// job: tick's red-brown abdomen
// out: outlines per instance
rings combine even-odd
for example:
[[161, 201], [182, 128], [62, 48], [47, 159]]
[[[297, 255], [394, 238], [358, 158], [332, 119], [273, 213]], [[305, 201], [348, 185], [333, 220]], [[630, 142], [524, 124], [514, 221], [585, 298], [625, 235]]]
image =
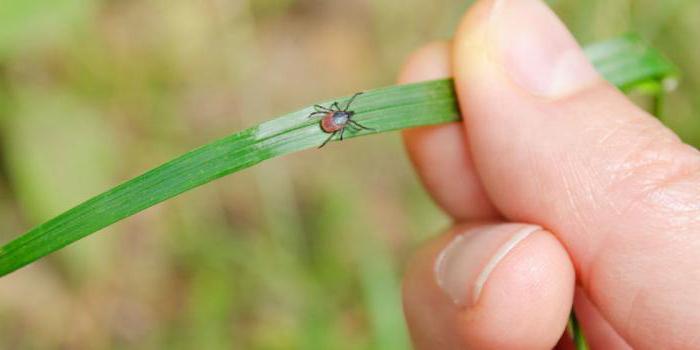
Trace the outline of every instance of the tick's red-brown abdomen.
[[328, 112], [321, 120], [320, 125], [323, 131], [327, 133], [332, 133], [341, 129], [345, 126], [343, 125], [339, 125], [334, 122], [334, 114], [338, 112]]

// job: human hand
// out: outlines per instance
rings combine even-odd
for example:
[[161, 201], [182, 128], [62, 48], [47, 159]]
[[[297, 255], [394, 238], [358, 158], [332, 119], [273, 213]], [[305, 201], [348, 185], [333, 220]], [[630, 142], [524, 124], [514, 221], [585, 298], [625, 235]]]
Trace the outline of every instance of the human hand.
[[594, 71], [565, 27], [541, 0], [480, 0], [467, 12], [452, 43], [431, 44], [410, 57], [398, 80], [403, 83], [454, 76], [464, 122], [405, 131], [405, 144], [421, 179], [437, 203], [459, 224], [420, 250], [408, 268], [404, 284], [404, 309], [416, 349], [543, 349], [568, 346], [564, 330], [572, 303], [592, 349], [662, 348], [687, 349], [700, 347], [700, 154], [606, 82]]

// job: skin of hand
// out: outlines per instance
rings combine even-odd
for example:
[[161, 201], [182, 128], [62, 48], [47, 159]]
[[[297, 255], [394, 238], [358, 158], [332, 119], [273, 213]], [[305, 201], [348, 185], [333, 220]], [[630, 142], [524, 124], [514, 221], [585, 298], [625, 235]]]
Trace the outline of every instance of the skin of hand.
[[420, 248], [407, 268], [403, 288], [404, 310], [413, 342], [417, 349], [544, 349], [572, 347], [564, 328], [572, 304], [592, 349], [700, 349], [700, 154], [604, 80], [594, 70], [567, 29], [541, 0], [479, 0], [468, 10], [451, 43], [433, 43], [417, 51], [407, 60], [398, 80], [403, 83], [453, 76], [464, 122], [409, 130], [404, 133], [405, 145], [418, 174], [434, 199], [456, 222], [451, 230]]

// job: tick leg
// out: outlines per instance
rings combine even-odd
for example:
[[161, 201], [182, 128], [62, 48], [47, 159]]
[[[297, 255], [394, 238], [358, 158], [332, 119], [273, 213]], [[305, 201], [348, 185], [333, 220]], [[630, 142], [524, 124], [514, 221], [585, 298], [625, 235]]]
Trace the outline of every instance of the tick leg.
[[334, 102], [331, 106], [331, 109], [335, 111], [339, 111], [341, 110], [338, 104], [338, 102]]
[[347, 103], [343, 111], [348, 111], [348, 109], [356, 97], [362, 94], [363, 94], [363, 92], [359, 92], [355, 94], [354, 94]]
[[332, 138], [337, 132], [338, 131], [334, 132], [318, 147], [319, 149], [326, 145]]
[[342, 128], [340, 131], [340, 138], [341, 142], [343, 140], [343, 136], [344, 134], [345, 128]]
[[332, 112], [332, 110], [323, 106], [319, 105], [314, 105], [315, 110], [318, 112]]
[[372, 131], [374, 131], [377, 129], [367, 127], [360, 124], [350, 119], [349, 121], [348, 119], [349, 124], [350, 124], [361, 129]]
[[322, 114], [326, 114], [329, 112], [321, 111], [315, 111], [317, 112], [313, 112], [308, 115], [307, 118], [311, 118], [317, 115]]

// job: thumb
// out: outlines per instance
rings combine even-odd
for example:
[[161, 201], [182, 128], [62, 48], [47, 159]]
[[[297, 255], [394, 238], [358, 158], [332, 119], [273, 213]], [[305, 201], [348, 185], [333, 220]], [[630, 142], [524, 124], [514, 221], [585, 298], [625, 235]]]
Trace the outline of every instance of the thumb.
[[569, 32], [541, 0], [484, 0], [477, 3], [460, 25], [454, 44], [453, 71], [475, 167], [489, 197], [497, 209], [509, 220], [540, 224], [555, 234], [571, 254], [580, 282], [590, 298], [610, 324], [634, 347], [646, 348], [661, 343], [676, 348], [698, 346], [696, 329], [700, 329], [700, 268], [700, 237], [700, 158], [696, 150], [686, 145], [655, 119], [635, 106], [596, 73]]

